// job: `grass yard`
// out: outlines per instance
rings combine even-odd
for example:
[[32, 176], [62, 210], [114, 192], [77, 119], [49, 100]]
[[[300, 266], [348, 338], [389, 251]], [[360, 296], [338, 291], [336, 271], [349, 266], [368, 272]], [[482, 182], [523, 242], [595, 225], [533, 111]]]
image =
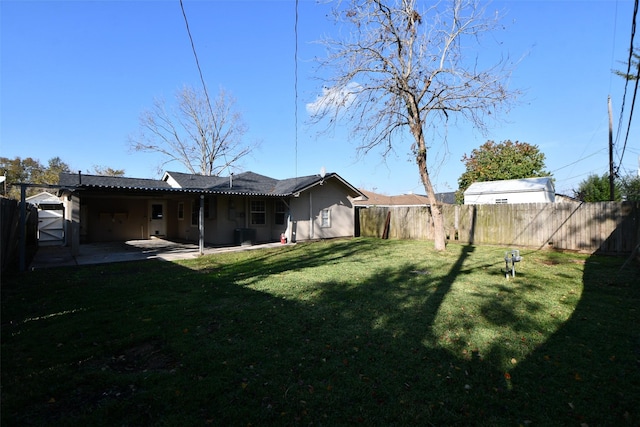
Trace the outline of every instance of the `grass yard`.
[[284, 246], [276, 249], [222, 254], [177, 262], [150, 261], [45, 270], [2, 279], [1, 420], [3, 426], [54, 425], [77, 426], [148, 425], [193, 426], [326, 425], [405, 425], [572, 426], [640, 425], [640, 267], [632, 263], [621, 271], [625, 258], [600, 257], [542, 251], [524, 251], [515, 279], [505, 279], [503, 255], [507, 248], [449, 245], [445, 254], [433, 251], [431, 242], [387, 241], [361, 238]]

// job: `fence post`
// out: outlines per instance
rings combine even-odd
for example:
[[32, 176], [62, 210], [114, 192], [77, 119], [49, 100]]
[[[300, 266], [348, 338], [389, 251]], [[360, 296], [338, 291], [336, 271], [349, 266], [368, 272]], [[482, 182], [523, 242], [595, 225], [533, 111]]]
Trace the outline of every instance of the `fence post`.
[[20, 204], [19, 232], [19, 271], [23, 273], [26, 269], [26, 184], [20, 184], [21, 199]]

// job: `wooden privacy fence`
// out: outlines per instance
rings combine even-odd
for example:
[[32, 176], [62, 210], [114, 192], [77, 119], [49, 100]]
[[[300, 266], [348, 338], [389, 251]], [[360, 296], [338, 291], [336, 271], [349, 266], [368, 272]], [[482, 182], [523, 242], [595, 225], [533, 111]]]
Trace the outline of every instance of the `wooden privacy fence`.
[[[596, 203], [550, 203], [482, 205], [442, 205], [446, 233], [449, 240], [472, 244], [492, 244], [518, 247], [551, 248], [597, 253], [625, 254], [633, 252], [640, 242], [640, 202], [600, 202]], [[394, 239], [433, 239], [433, 223], [429, 207], [425, 206], [410, 207], [380, 207], [358, 208], [359, 236], [382, 237], [385, 223], [389, 215], [388, 237]]]
[[[18, 270], [19, 263], [20, 205], [17, 201], [12, 199], [0, 198], [0, 273], [4, 273], [12, 270]], [[32, 258], [37, 249], [38, 212], [36, 207], [30, 204], [26, 204], [25, 233], [25, 249], [27, 262]]]

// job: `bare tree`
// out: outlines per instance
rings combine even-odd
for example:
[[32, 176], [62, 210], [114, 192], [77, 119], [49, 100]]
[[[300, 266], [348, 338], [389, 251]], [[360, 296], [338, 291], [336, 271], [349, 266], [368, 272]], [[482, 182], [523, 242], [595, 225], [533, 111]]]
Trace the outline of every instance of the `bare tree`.
[[[374, 148], [381, 148], [384, 157], [394, 151], [394, 144], [401, 143], [408, 130], [412, 138], [411, 151], [430, 202], [435, 230], [435, 249], [445, 250], [445, 237], [442, 211], [436, 199], [427, 162], [428, 143], [425, 135], [429, 129], [434, 130], [452, 120], [463, 119], [469, 121], [482, 131], [486, 130], [485, 119], [501, 107], [506, 107], [518, 92], [507, 90], [508, 79], [511, 73], [508, 58], [501, 57], [485, 68], [478, 55], [484, 48], [480, 46], [481, 35], [498, 28], [498, 15], [485, 19], [485, 10], [474, 0], [450, 0], [420, 8], [429, 3], [412, 0], [351, 0], [338, 3], [333, 18], [350, 30], [344, 38], [329, 38], [322, 40], [328, 51], [328, 56], [320, 61], [320, 67], [332, 70], [331, 77], [325, 79], [324, 94], [307, 107], [315, 121], [328, 121], [329, 127], [341, 120], [346, 120], [352, 127], [352, 136], [363, 138], [358, 151], [365, 154]], [[446, 138], [435, 143], [446, 143]]]
[[176, 109], [168, 110], [164, 99], [156, 99], [153, 108], [142, 113], [140, 117], [141, 132], [135, 137], [130, 137], [130, 146], [137, 151], [157, 152], [166, 156], [167, 160], [162, 163], [163, 166], [172, 161], [177, 161], [184, 165], [190, 173], [217, 176], [225, 169], [232, 166], [251, 152], [251, 147], [243, 143], [242, 137], [248, 131], [240, 113], [235, 110], [235, 99], [222, 90], [211, 105], [205, 93], [187, 86], [176, 92]]

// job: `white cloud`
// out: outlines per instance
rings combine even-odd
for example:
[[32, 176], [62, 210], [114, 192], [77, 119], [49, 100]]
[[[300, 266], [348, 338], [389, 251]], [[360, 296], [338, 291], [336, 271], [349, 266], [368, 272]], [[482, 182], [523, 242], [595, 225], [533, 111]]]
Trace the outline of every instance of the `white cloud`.
[[355, 100], [357, 93], [361, 91], [362, 86], [354, 82], [352, 82], [343, 87], [323, 88], [322, 91], [322, 95], [318, 96], [314, 102], [306, 104], [306, 111], [312, 116], [335, 110], [341, 107], [348, 107]]

